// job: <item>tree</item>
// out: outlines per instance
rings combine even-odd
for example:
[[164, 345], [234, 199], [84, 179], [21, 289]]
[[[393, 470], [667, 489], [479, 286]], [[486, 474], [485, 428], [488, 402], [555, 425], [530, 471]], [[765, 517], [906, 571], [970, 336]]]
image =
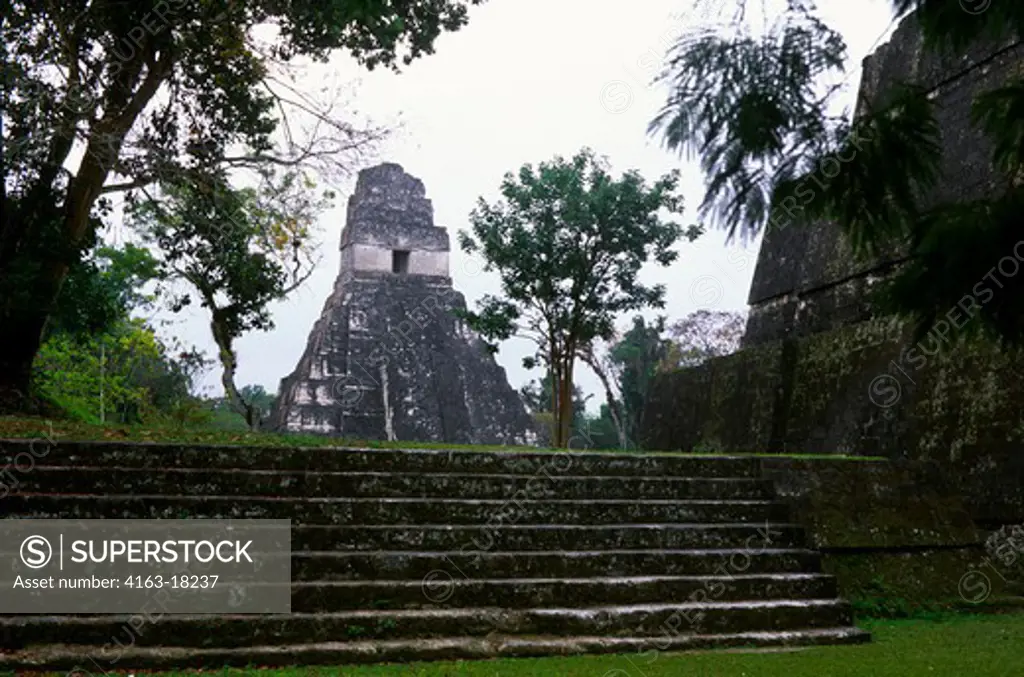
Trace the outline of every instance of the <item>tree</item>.
[[[155, 414], [162, 403], [153, 397], [151, 375], [157, 370], [173, 373], [174, 365], [167, 360], [164, 347], [150, 327], [140, 320], [122, 322], [105, 333], [87, 336], [64, 333], [54, 335], [43, 344], [35, 365], [35, 384], [42, 397], [62, 410], [65, 415], [92, 423], [119, 422], [139, 422]], [[179, 393], [187, 394], [187, 384], [180, 382], [170, 385]]]
[[659, 370], [686, 368], [700, 365], [713, 358], [730, 354], [738, 350], [745, 330], [746, 317], [742, 313], [731, 311], [720, 311], [698, 310], [672, 324], [668, 329], [668, 333], [671, 338], [663, 358], [658, 366]]
[[611, 362], [608, 355], [598, 355], [592, 342], [580, 348], [579, 355], [580, 359], [591, 368], [600, 381], [605, 392], [606, 404], [602, 405], [600, 421], [610, 420], [617, 437], [618, 448], [627, 449], [629, 442], [628, 431], [621, 399], [621, 383], [616, 384], [611, 375], [615, 367]]
[[600, 406], [599, 414], [595, 417], [587, 417], [582, 436], [587, 444], [587, 448], [596, 449], [619, 450], [623, 449], [621, 442], [621, 433], [611, 414], [610, 408], [606, 403]]
[[166, 279], [161, 263], [145, 248], [127, 244], [120, 248], [98, 246], [84, 259], [71, 268], [46, 328], [45, 340], [35, 361], [34, 388], [42, 400], [74, 418], [97, 423], [116, 420], [125, 423], [135, 423], [172, 414], [175, 408], [192, 399], [191, 391], [197, 370], [202, 367], [203, 358], [197, 351], [170, 345], [159, 338], [148, 323], [133, 316], [136, 312], [151, 307], [156, 298], [156, 289], [146, 294], [146, 284]]
[[604, 430], [610, 427], [615, 430], [618, 440], [617, 447], [621, 449], [635, 448], [643, 407], [646, 401], [650, 383], [660, 362], [665, 358], [669, 344], [663, 335], [665, 331], [665, 317], [659, 316], [651, 325], [640, 315], [634, 317], [631, 328], [624, 333], [613, 337], [608, 348], [599, 352], [591, 346], [581, 353], [581, 357], [595, 373], [601, 382], [606, 394], [606, 403], [602, 408], [600, 416], [590, 428]]
[[[262, 419], [261, 408], [254, 400], [247, 400], [233, 382], [238, 363], [233, 343], [246, 331], [272, 329], [268, 306], [271, 301], [281, 300], [301, 285], [314, 270], [311, 230], [319, 213], [327, 207], [334, 194], [327, 190], [320, 200], [312, 192], [313, 185], [292, 171], [279, 178], [267, 170], [260, 188], [232, 189], [223, 174], [192, 176], [192, 181], [163, 184], [163, 194], [132, 205], [130, 212], [135, 227], [161, 253], [169, 276], [187, 283], [211, 315], [210, 325], [222, 368], [221, 382], [229, 400], [253, 431], [259, 428]], [[186, 293], [173, 300], [175, 311], [191, 304], [191, 295]]]
[[[357, 128], [342, 121], [332, 107], [296, 91], [281, 73], [298, 58], [325, 61], [334, 50], [345, 50], [363, 65], [396, 68], [432, 51], [437, 36], [465, 25], [469, 6], [481, 0], [310, 0], [237, 2], [230, 0], [39, 1], [12, 0], [3, 11], [3, 208], [0, 223], [0, 410], [25, 406], [33, 359], [69, 271], [92, 245], [96, 229], [112, 216], [111, 194], [152, 184], [196, 169], [313, 165], [345, 171], [354, 154], [383, 137], [383, 130]], [[278, 29], [279, 39], [269, 47], [258, 40], [253, 27], [269, 25]], [[313, 122], [309, 136], [292, 134], [300, 125], [286, 124], [288, 115]]]
[[274, 393], [268, 393], [263, 386], [258, 384], [243, 386], [239, 391], [241, 398], [252, 405], [256, 411], [258, 417], [262, 418], [264, 414], [269, 413], [275, 404], [276, 396]]
[[[572, 414], [573, 370], [580, 350], [597, 339], [606, 339], [614, 333], [614, 320], [619, 313], [664, 305], [664, 286], [646, 286], [638, 281], [638, 273], [649, 258], [666, 267], [679, 256], [672, 248], [685, 230], [676, 223], [662, 220], [658, 212], [679, 213], [683, 201], [675, 193], [679, 179], [677, 171], [664, 176], [649, 187], [637, 171], [628, 171], [617, 181], [610, 176], [607, 163], [587, 148], [568, 160], [558, 157], [539, 166], [524, 165], [516, 175], [506, 174], [501, 185], [502, 199], [491, 205], [480, 199], [470, 218], [473, 232], [460, 231], [460, 245], [468, 253], [480, 253], [485, 261], [484, 270], [498, 272], [503, 296], [486, 295], [479, 304], [480, 312], [464, 312], [465, 321], [487, 340], [503, 340], [517, 334], [530, 339], [538, 348], [535, 355], [523, 361], [527, 369], [541, 363], [551, 370], [554, 386], [552, 409], [555, 421], [555, 447], [568, 445]], [[695, 239], [701, 230], [695, 226], [685, 231], [688, 238]]]
[[670, 345], [665, 336], [665, 318], [661, 315], [652, 323], [648, 324], [641, 315], [633, 318], [633, 325], [612, 348], [610, 354], [611, 361], [616, 367], [623, 405], [623, 414], [627, 437], [631, 446], [635, 446], [639, 439], [639, 428], [650, 385], [655, 375], [658, 365], [665, 357]]
[[[972, 120], [994, 143], [993, 165], [1005, 178], [984, 198], [962, 203], [950, 199], [925, 207], [919, 201], [938, 181], [943, 152], [932, 99], [918, 88], [900, 86], [867, 103], [856, 120], [826, 114], [838, 89], [823, 87], [822, 77], [844, 69], [847, 49], [840, 35], [822, 22], [812, 1], [788, 0], [787, 9], [757, 37], [743, 30], [746, 0], [737, 0], [739, 30], [726, 37], [706, 28], [683, 37], [673, 48], [660, 79], [672, 88], [665, 105], [649, 126], [649, 133], [660, 135], [669, 149], [699, 156], [708, 184], [701, 215], [734, 233], [755, 234], [762, 229], [828, 220], [842, 228], [858, 257], [870, 261], [880, 252], [907, 245], [910, 259], [879, 292], [881, 308], [912, 318], [920, 338], [965, 297], [1019, 241], [1019, 216], [1024, 205], [1024, 127], [1024, 80], [1019, 78], [975, 97]], [[1024, 36], [1024, 3], [993, 3], [982, 12], [968, 15], [960, 4], [939, 0], [892, 0], [895, 20], [914, 10], [927, 48], [961, 50], [973, 40]], [[1024, 340], [1024, 280], [1013, 274], [997, 297], [971, 314], [964, 329], [1018, 343]], [[842, 168], [829, 177], [823, 168], [830, 165]]]
[[[549, 369], [540, 381], [532, 380], [519, 390], [520, 397], [533, 417], [539, 428], [546, 432], [546, 437], [542, 437], [542, 444], [550, 444], [555, 437], [554, 430], [554, 420], [552, 406], [555, 392], [551, 373]], [[586, 403], [590, 396], [585, 396], [583, 392], [578, 386], [573, 386], [573, 421], [571, 427], [571, 436], [580, 436], [585, 432], [587, 421], [585, 410]]]
[[145, 406], [134, 410], [126, 408], [122, 413], [122, 422], [144, 422], [150, 410], [159, 418], [172, 420], [180, 425], [204, 423], [206, 418], [201, 401], [196, 392], [199, 376], [213, 364], [203, 353], [194, 347], [185, 348], [176, 339], [162, 340], [157, 338], [158, 354], [151, 359], [140, 360], [128, 379], [134, 386], [144, 389], [147, 395]]
[[165, 276], [158, 261], [149, 250], [129, 243], [120, 248], [101, 246], [72, 266], [56, 300], [53, 312], [46, 327], [46, 335], [65, 333], [83, 337], [94, 334], [108, 332], [129, 319], [133, 312], [154, 303], [155, 296], [142, 293], [146, 283], [162, 281]]

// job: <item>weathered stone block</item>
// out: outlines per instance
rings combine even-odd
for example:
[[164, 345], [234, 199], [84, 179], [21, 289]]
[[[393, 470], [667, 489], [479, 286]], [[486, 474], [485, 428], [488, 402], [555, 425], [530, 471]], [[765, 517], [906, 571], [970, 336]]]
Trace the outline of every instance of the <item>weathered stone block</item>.
[[882, 549], [901, 550], [931, 547], [980, 547], [981, 538], [959, 493], [936, 464], [904, 461], [881, 461], [830, 459], [765, 458], [761, 462], [764, 476], [774, 481], [777, 496], [792, 507], [794, 517], [806, 530], [811, 547], [827, 550], [856, 549]]

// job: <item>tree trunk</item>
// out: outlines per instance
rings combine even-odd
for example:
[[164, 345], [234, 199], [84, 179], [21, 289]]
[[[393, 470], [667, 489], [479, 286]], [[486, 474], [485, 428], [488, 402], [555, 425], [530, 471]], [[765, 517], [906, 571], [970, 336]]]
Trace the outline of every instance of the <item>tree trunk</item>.
[[551, 377], [552, 414], [551, 433], [551, 443], [553, 448], [561, 448], [565, 442], [561, 436], [560, 416], [561, 404], [561, 390], [562, 372], [559, 353], [556, 349], [552, 348], [550, 352], [549, 361]]
[[559, 407], [557, 424], [559, 436], [558, 448], [568, 448], [570, 439], [572, 416], [572, 358], [571, 353], [567, 353], [560, 367], [561, 375], [561, 381], [559, 385]]
[[32, 187], [16, 201], [3, 192], [3, 230], [0, 234], [0, 397], [0, 411], [23, 411], [34, 406], [29, 399], [32, 363], [41, 345], [44, 328], [71, 265], [76, 262], [90, 233], [90, 214], [118, 157], [127, 134], [169, 74], [172, 65], [170, 53], [144, 69], [145, 59], [153, 55], [150, 42], [129, 62], [120, 63], [119, 80], [106, 94], [104, 101], [105, 117], [92, 124], [79, 168], [65, 189], [56, 189], [56, 179], [71, 148], [76, 120], [67, 121], [52, 140], [48, 161]]
[[37, 312], [5, 313], [0, 322], [0, 413], [34, 413], [34, 405], [30, 398], [30, 390], [33, 362], [41, 344], [41, 339], [47, 316], [46, 312], [39, 310]]
[[261, 422], [261, 417], [255, 406], [245, 401], [238, 390], [234, 381], [234, 377], [237, 366], [237, 362], [233, 347], [233, 339], [219, 310], [211, 304], [212, 319], [211, 328], [215, 342], [218, 347], [218, 354], [222, 367], [221, 382], [232, 408], [244, 418], [249, 429], [254, 432], [259, 430]]
[[625, 426], [625, 419], [620, 400], [614, 394], [610, 378], [590, 349], [581, 353], [580, 357], [593, 370], [600, 380], [605, 391], [610, 413], [619, 439], [620, 448], [624, 450], [629, 447], [629, 440]]
[[38, 214], [25, 229], [25, 235], [17, 245], [17, 250], [5, 263], [0, 280], [0, 413], [33, 413], [37, 408], [37, 403], [31, 400], [30, 393], [33, 361], [41, 345], [46, 324], [68, 269], [65, 257], [70, 255], [67, 244], [62, 243], [53, 219], [53, 212]]

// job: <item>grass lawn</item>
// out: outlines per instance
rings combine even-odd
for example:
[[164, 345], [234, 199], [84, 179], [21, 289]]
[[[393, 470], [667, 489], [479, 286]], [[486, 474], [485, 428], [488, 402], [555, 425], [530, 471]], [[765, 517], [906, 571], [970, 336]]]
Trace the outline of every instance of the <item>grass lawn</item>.
[[[772, 652], [712, 652], [681, 654], [635, 654], [537, 659], [517, 659], [471, 662], [451, 662], [326, 668], [316, 667], [264, 670], [203, 670], [203, 677], [244, 677], [252, 674], [261, 677], [368, 677], [407, 675], [411, 677], [790, 677], [1019, 677], [1024, 676], [1024, 614], [984, 616], [950, 616], [937, 620], [868, 621], [861, 625], [875, 635], [871, 644]], [[198, 674], [194, 673], [157, 673], [164, 677]]]
[[[179, 444], [290, 447], [338, 447], [415, 449], [413, 448], [477, 451], [502, 451], [549, 452], [557, 450], [532, 447], [473, 445], [421, 442], [345, 439], [303, 434], [252, 433], [243, 431], [167, 426], [163, 427], [116, 425], [101, 426], [73, 421], [44, 419], [40, 418], [0, 416], [0, 439], [44, 439], [52, 435], [54, 441], [85, 441], [140, 442]], [[881, 457], [851, 456], [820, 454], [755, 454], [761, 456], [792, 458], [870, 461], [885, 460]], [[661, 455], [715, 455], [714, 452], [646, 452]], [[754, 454], [728, 453], [732, 456], [756, 455]], [[630, 451], [608, 453], [635, 453]]]

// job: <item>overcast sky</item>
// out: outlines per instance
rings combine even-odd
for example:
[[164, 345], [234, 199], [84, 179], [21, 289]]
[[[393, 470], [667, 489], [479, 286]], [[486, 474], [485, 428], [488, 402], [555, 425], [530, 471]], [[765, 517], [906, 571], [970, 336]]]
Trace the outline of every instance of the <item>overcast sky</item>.
[[[365, 71], [341, 55], [327, 67], [311, 68], [304, 80], [312, 91], [329, 78], [357, 84], [357, 111], [382, 124], [403, 119], [404, 130], [386, 143], [375, 162], [394, 161], [422, 180], [434, 207], [436, 224], [447, 228], [452, 236], [451, 272], [455, 286], [472, 304], [484, 294], [498, 292], [497, 278], [480, 272], [480, 263], [458, 251], [455, 234], [468, 226], [468, 216], [478, 197], [496, 200], [502, 176], [528, 162], [539, 163], [557, 155], [570, 156], [586, 145], [609, 158], [615, 173], [636, 168], [650, 181], [673, 169], [681, 169], [687, 209], [683, 225], [691, 223], [703, 195], [703, 181], [697, 166], [666, 151], [645, 134], [647, 124], [664, 100], [665, 93], [649, 85], [673, 39], [697, 21], [688, 0], [641, 0], [633, 3], [604, 0], [492, 0], [472, 9], [467, 27], [438, 39], [435, 52], [398, 73]], [[339, 265], [338, 238], [344, 223], [345, 203], [353, 185], [342, 185], [336, 206], [321, 219], [323, 263], [304, 288], [274, 308], [275, 331], [245, 335], [238, 344], [238, 385], [257, 383], [276, 393], [281, 378], [293, 371], [333, 284]], [[744, 311], [760, 241], [725, 245], [724, 233], [712, 231], [693, 244], [680, 244], [680, 258], [670, 267], [645, 270], [644, 280], [667, 285], [666, 309], [644, 313], [650, 317], [662, 312], [672, 320], [702, 308]], [[892, 31], [890, 0], [821, 0], [829, 24], [842, 30], [849, 47], [851, 69], [845, 103], [852, 106], [861, 60]], [[497, 358], [516, 389], [542, 373], [525, 371], [520, 360], [533, 350], [524, 340], [505, 342]], [[172, 327], [174, 335], [215, 355], [206, 317], [197, 310]], [[593, 412], [603, 400], [597, 379], [582, 365], [575, 377], [585, 392], [595, 394], [587, 406]], [[209, 393], [220, 392], [217, 372], [206, 378]], [[622, 317], [619, 326], [628, 327], [631, 318]]]

